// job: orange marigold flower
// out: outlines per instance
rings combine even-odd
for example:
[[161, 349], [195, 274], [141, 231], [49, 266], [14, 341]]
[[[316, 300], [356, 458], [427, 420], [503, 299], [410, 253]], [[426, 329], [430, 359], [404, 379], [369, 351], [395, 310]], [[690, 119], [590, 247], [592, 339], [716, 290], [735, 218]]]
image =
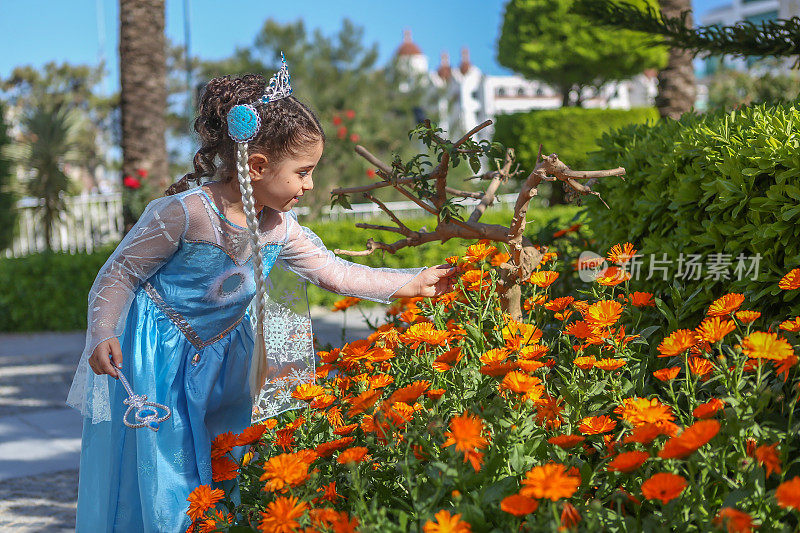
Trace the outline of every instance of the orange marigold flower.
[[292, 394], [292, 397], [304, 401], [311, 401], [325, 392], [324, 388], [318, 385], [305, 383], [296, 387]]
[[615, 286], [627, 281], [631, 278], [631, 273], [617, 266], [610, 266], [601, 271], [594, 281], [603, 286]]
[[416, 381], [416, 382], [396, 390], [386, 401], [389, 406], [397, 402], [401, 402], [411, 404], [417, 400], [430, 386], [430, 381]]
[[507, 349], [503, 348], [489, 350], [480, 356], [479, 360], [485, 364], [497, 363], [505, 361], [509, 353]]
[[779, 328], [786, 330], [790, 332], [800, 332], [800, 316], [793, 319], [782, 322], [779, 326]]
[[318, 409], [324, 409], [328, 407], [333, 404], [336, 399], [335, 395], [327, 394], [322, 394], [314, 399], [309, 405], [311, 408]]
[[613, 263], [624, 264], [631, 260], [635, 255], [637, 251], [629, 241], [625, 243], [612, 246], [607, 255], [608, 260]]
[[352, 447], [342, 451], [337, 458], [337, 462], [341, 464], [356, 463], [364, 461], [366, 456], [367, 456], [368, 450], [366, 447]]
[[725, 316], [729, 315], [738, 309], [744, 301], [744, 295], [736, 293], [729, 293], [715, 300], [709, 307], [707, 314], [709, 316]]
[[609, 358], [611, 359], [604, 359], [598, 360], [594, 363], [594, 367], [607, 371], [611, 371], [616, 370], [627, 364], [625, 360], [617, 359]]
[[478, 270], [470, 270], [463, 274], [460, 279], [463, 283], [466, 290], [475, 291], [480, 290], [489, 286], [489, 283], [487, 279], [489, 273]]
[[568, 502], [564, 502], [562, 512], [560, 517], [561, 525], [560, 530], [565, 528], [569, 529], [575, 527], [581, 521], [581, 516], [577, 510], [572, 504]]
[[752, 519], [749, 514], [730, 507], [725, 507], [720, 510], [712, 522], [718, 526], [725, 524], [728, 533], [752, 533], [753, 525]]
[[[670, 434], [676, 426], [672, 424], [647, 423], [634, 427], [630, 435], [624, 439], [625, 444], [632, 443], [650, 444], [658, 435]], [[676, 428], [673, 432], [677, 432]]]
[[355, 297], [346, 297], [335, 302], [331, 310], [335, 312], [345, 310], [359, 303], [362, 299]]
[[767, 478], [774, 472], [780, 474], [781, 472], [781, 465], [780, 458], [776, 449], [778, 444], [777, 442], [771, 445], [762, 445], [755, 449], [755, 456], [758, 462], [764, 467]]
[[647, 398], [627, 398], [613, 411], [634, 426], [652, 423], [665, 423], [674, 420], [674, 415], [670, 406], [662, 404], [657, 398], [645, 399]]
[[388, 374], [376, 374], [378, 375], [370, 376], [369, 380], [371, 387], [376, 389], [385, 387], [394, 382], [394, 377]]
[[223, 456], [215, 458], [211, 459], [212, 467], [212, 480], [215, 482], [219, 482], [234, 479], [237, 477], [239, 467], [235, 461]]
[[547, 288], [559, 277], [559, 273], [554, 271], [538, 271], [533, 273], [532, 273], [528, 281], [534, 285], [541, 288]]
[[497, 250], [497, 248], [493, 246], [489, 246], [485, 243], [478, 243], [468, 247], [465, 255], [464, 260], [471, 263], [476, 263], [493, 255]]
[[607, 466], [608, 471], [614, 471], [628, 473], [637, 469], [650, 457], [649, 453], [641, 451], [631, 451], [618, 454]]
[[545, 303], [544, 306], [547, 309], [551, 311], [558, 312], [562, 311], [568, 307], [574, 300], [574, 297], [568, 296], [564, 297], [557, 298]]
[[529, 373], [534, 372], [539, 369], [546, 366], [546, 364], [540, 361], [523, 359], [519, 359], [515, 362], [517, 367], [524, 372]]
[[225, 492], [220, 489], [213, 489], [208, 485], [200, 485], [191, 492], [187, 499], [190, 504], [186, 514], [194, 521], [199, 519], [220, 500], [225, 496]]
[[501, 502], [501, 510], [515, 516], [524, 516], [538, 510], [539, 503], [537, 500], [524, 496], [518, 494], [514, 494], [505, 498]]
[[659, 357], [670, 357], [679, 355], [693, 346], [698, 341], [693, 331], [684, 329], [681, 329], [674, 332], [664, 339], [658, 347]]
[[273, 492], [282, 490], [286, 487], [290, 487], [297, 486], [305, 482], [308, 478], [309, 456], [303, 453], [286, 453], [270, 458], [264, 465], [264, 472], [260, 478], [261, 481], [266, 481], [264, 490]]
[[545, 355], [549, 351], [549, 347], [545, 345], [535, 344], [531, 345], [524, 346], [519, 349], [518, 356], [519, 359], [538, 359]]
[[800, 288], [800, 268], [795, 268], [789, 272], [779, 281], [778, 285], [780, 289], [787, 290], [794, 290]]
[[583, 356], [575, 358], [573, 364], [579, 368], [586, 370], [591, 369], [594, 365], [596, 361], [595, 356]]
[[370, 389], [353, 398], [346, 400], [352, 407], [348, 410], [348, 416], [351, 417], [363, 412], [374, 405], [377, 401], [381, 394], [381, 390], [377, 389]]
[[611, 431], [616, 428], [617, 424], [618, 423], [608, 416], [604, 415], [595, 417], [592, 416], [583, 418], [578, 429], [583, 433], [588, 435], [601, 434]]
[[688, 456], [707, 443], [719, 432], [720, 424], [717, 420], [711, 419], [706, 420], [701, 420], [688, 427], [680, 435], [670, 438], [664, 445], [662, 449], [659, 453], [659, 457], [667, 459], [672, 458], [683, 458]]
[[541, 385], [541, 381], [538, 377], [530, 376], [520, 371], [514, 371], [507, 373], [499, 386], [500, 390], [509, 390], [520, 395], [528, 393], [533, 388]]
[[446, 389], [429, 389], [425, 394], [427, 397], [433, 400], [437, 400], [441, 398], [444, 394], [446, 391]]
[[645, 498], [652, 500], [659, 500], [665, 504], [681, 495], [687, 484], [685, 479], [681, 476], [669, 473], [657, 473], [644, 482], [641, 487], [642, 493]]
[[231, 432], [226, 432], [216, 436], [211, 443], [211, 459], [221, 457], [228, 453], [235, 446], [237, 446], [237, 436]]
[[514, 338], [519, 338], [521, 344], [535, 344], [542, 338], [542, 331], [534, 325], [520, 322], [513, 320], [509, 320], [509, 322], [505, 325], [501, 331], [503, 338], [507, 341]]
[[708, 360], [701, 357], [691, 357], [688, 361], [689, 370], [694, 374], [701, 376], [705, 376], [713, 372], [714, 368], [713, 364]]
[[264, 532], [281, 533], [290, 533], [295, 531], [300, 527], [300, 523], [296, 520], [302, 516], [308, 508], [307, 502], [298, 502], [298, 498], [293, 496], [282, 496], [267, 505], [267, 511], [261, 513], [262, 520], [259, 526], [260, 530]]
[[497, 253], [491, 258], [490, 263], [493, 266], [498, 267], [504, 263], [510, 262], [510, 255], [501, 251], [500, 253]]
[[569, 498], [576, 492], [581, 482], [580, 476], [571, 470], [569, 472], [563, 464], [555, 463], [550, 463], [535, 467], [526, 473], [526, 477], [521, 482], [523, 486], [519, 492], [522, 496], [537, 498], [545, 498], [556, 501], [562, 498]]
[[713, 417], [717, 412], [725, 406], [725, 402], [716, 398], [714, 398], [705, 403], [701, 404], [692, 411], [693, 416], [697, 418], [704, 419]]
[[677, 376], [680, 371], [680, 366], [676, 366], [658, 370], [653, 372], [653, 375], [658, 379], [665, 382], [673, 379]]
[[319, 503], [321, 501], [327, 501], [333, 503], [337, 502], [337, 498], [343, 498], [343, 496], [339, 495], [336, 490], [336, 483], [335, 481], [322, 486], [317, 489], [317, 492], [324, 492], [319, 498], [315, 500], [315, 503]]
[[462, 415], [454, 417], [449, 424], [449, 431], [443, 434], [447, 438], [441, 447], [446, 447], [455, 444], [457, 450], [462, 451], [485, 448], [488, 444], [488, 440], [482, 435], [484, 427], [482, 419], [465, 411]]
[[236, 446], [245, 446], [253, 444], [259, 441], [268, 428], [264, 423], [258, 423], [244, 429], [237, 437]]
[[400, 336], [400, 340], [408, 346], [413, 349], [419, 348], [420, 344], [428, 344], [434, 346], [444, 346], [450, 335], [448, 331], [437, 330], [431, 322], [419, 322], [410, 326], [407, 331]]
[[778, 505], [784, 508], [793, 508], [800, 511], [800, 476], [795, 476], [795, 477], [779, 485], [776, 490], [775, 495]]
[[564, 449], [569, 449], [584, 441], [585, 437], [578, 435], [558, 435], [560, 436], [555, 436], [548, 439], [548, 442]]
[[471, 533], [471, 527], [469, 523], [461, 520], [461, 514], [452, 515], [448, 510], [442, 510], [434, 515], [436, 521], [429, 520], [423, 525], [423, 533]]
[[612, 300], [603, 300], [590, 305], [587, 309], [584, 317], [587, 325], [593, 328], [611, 327], [619, 320], [622, 310], [622, 305], [616, 301]]
[[358, 423], [351, 424], [339, 427], [334, 430], [335, 435], [343, 436], [348, 435], [354, 431], [358, 427]]
[[516, 363], [510, 362], [505, 362], [503, 363], [491, 363], [482, 366], [479, 370], [482, 374], [494, 377], [502, 376], [515, 369], [516, 367]]
[[743, 323], [750, 323], [756, 320], [761, 316], [761, 312], [749, 310], [741, 310], [743, 311], [738, 311], [734, 314], [738, 320]]
[[791, 346], [785, 339], [777, 337], [777, 333], [763, 332], [754, 332], [743, 339], [741, 344], [744, 354], [751, 358], [760, 359], [766, 359], [778, 361], [790, 358], [795, 354]]
[[729, 333], [736, 329], [736, 324], [731, 320], [727, 320], [719, 316], [713, 316], [706, 319], [695, 329], [697, 336], [707, 342], [712, 343], [720, 341]]
[[546, 396], [536, 403], [536, 419], [539, 424], [543, 424], [550, 429], [555, 429], [561, 426], [562, 420], [561, 414], [563, 410], [562, 404], [564, 399]]
[[567, 325], [564, 331], [568, 334], [573, 336], [579, 339], [584, 339], [588, 337], [592, 334], [592, 330], [589, 326], [586, 321], [577, 321]]
[[350, 445], [354, 441], [354, 437], [345, 437], [340, 439], [319, 444], [315, 449], [315, 452], [321, 457], [326, 457], [330, 456], [335, 452]]
[[633, 292], [629, 297], [630, 302], [633, 306], [638, 307], [655, 306], [654, 298], [652, 293], [644, 292]]

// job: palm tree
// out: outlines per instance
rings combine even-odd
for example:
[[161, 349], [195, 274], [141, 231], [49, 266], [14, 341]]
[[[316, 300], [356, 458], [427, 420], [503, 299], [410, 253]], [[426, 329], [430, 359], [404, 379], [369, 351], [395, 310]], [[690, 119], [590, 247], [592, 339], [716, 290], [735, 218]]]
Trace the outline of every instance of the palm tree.
[[[658, 93], [655, 103], [662, 117], [677, 119], [685, 112], [690, 110], [694, 105], [696, 94], [695, 76], [692, 62], [693, 58], [691, 53], [682, 49], [670, 48], [667, 66], [658, 73]], [[662, 13], [666, 17], [679, 17], [682, 12], [691, 10], [691, 0], [658, 0]], [[691, 13], [687, 19], [687, 24], [692, 25]]]
[[166, 69], [165, 10], [164, 0], [120, 0], [120, 41], [119, 45], [121, 86], [120, 102], [122, 127], [123, 175], [135, 176], [137, 172], [144, 170], [154, 186], [163, 191], [172, 181], [168, 173], [166, 138], [166, 116], [167, 102]]
[[52, 249], [52, 236], [54, 224], [60, 217], [65, 208], [64, 196], [71, 188], [71, 181], [63, 170], [66, 164], [82, 162], [85, 152], [81, 148], [79, 134], [82, 126], [80, 116], [74, 109], [69, 109], [59, 103], [48, 107], [36, 108], [24, 117], [21, 124], [24, 134], [20, 140], [6, 148], [3, 155], [30, 172], [30, 178], [24, 183], [25, 193], [43, 201], [41, 216], [45, 230], [45, 243], [47, 251]]

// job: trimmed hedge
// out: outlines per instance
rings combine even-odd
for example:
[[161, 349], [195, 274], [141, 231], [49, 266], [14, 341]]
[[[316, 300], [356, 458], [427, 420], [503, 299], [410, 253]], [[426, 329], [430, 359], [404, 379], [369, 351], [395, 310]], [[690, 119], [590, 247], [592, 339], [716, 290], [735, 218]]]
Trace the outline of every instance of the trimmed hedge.
[[[687, 286], [700, 292], [690, 301], [685, 302], [676, 322], [695, 323], [712, 300], [728, 292], [741, 292], [766, 315], [780, 317], [800, 314], [800, 292], [779, 290], [776, 283], [784, 274], [800, 264], [800, 107], [795, 104], [773, 106], [761, 105], [727, 113], [722, 112], [701, 116], [687, 114], [679, 121], [663, 121], [653, 125], [633, 125], [605, 135], [599, 140], [600, 150], [590, 157], [590, 166], [597, 169], [622, 165], [627, 171], [626, 180], [612, 179], [603, 180], [595, 186], [611, 208], [611, 212], [594, 198], [588, 197], [585, 214], [596, 236], [596, 250], [606, 250], [610, 245], [631, 241], [644, 256], [646, 268], [650, 254], [666, 254], [677, 274], [678, 255], [699, 254], [705, 266], [718, 253], [731, 255], [730, 280], [706, 278], [710, 273], [702, 269], [701, 280], [669, 279], [664, 282], [658, 274], [648, 281], [641, 278], [637, 286], [665, 297], [674, 285]], [[761, 255], [757, 280], [737, 279], [735, 268], [740, 253], [749, 258]]]
[[628, 110], [610, 109], [592, 109], [569, 107], [551, 110], [536, 110], [525, 113], [499, 115], [496, 119], [494, 140], [515, 148], [517, 158], [523, 170], [531, 171], [535, 165], [540, 142], [543, 146], [543, 153], [548, 154], [555, 152], [564, 163], [575, 169], [588, 169], [588, 153], [598, 149], [597, 139], [604, 133], [634, 123], [656, 122], [660, 119], [656, 108], [636, 108]]
[[[15, 259], [0, 258], [0, 331], [60, 331], [86, 329], [87, 295], [97, 273], [115, 247], [110, 246], [91, 254], [43, 253]], [[351, 258], [356, 262], [369, 265], [402, 268], [440, 264], [450, 255], [462, 254], [466, 241], [454, 239], [446, 243], [432, 243], [426, 246], [402, 250], [395, 255], [377, 253], [371, 256]], [[352, 220], [309, 224], [329, 249], [363, 249], [367, 237], [392, 240], [397, 238], [397, 234], [356, 229]], [[573, 207], [560, 206], [542, 210], [529, 211], [528, 235], [532, 235], [546, 227], [562, 228], [579, 211]], [[311, 305], [330, 305], [342, 297], [310, 285], [309, 298]], [[508, 223], [511, 217], [510, 211], [488, 211], [481, 220], [488, 223]], [[413, 228], [425, 226], [432, 229], [436, 223], [434, 218], [414, 219]]]

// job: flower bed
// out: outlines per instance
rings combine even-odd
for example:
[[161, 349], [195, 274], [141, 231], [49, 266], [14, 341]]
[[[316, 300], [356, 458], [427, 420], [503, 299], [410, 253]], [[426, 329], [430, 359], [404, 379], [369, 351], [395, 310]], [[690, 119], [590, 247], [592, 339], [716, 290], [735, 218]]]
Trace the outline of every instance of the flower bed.
[[[363, 340], [322, 353], [317, 383], [298, 386], [294, 396], [309, 406], [251, 427], [241, 435], [224, 434], [215, 439], [212, 457], [215, 482], [239, 478], [241, 504], [234, 491], [202, 486], [191, 495], [189, 512], [197, 530], [328, 531], [547, 531], [559, 528], [593, 531], [684, 529], [688, 530], [795, 531], [800, 501], [798, 338], [800, 317], [765, 317], [739, 294], [728, 294], [713, 303], [696, 329], [665, 331], [659, 296], [635, 291], [623, 270], [609, 271], [587, 290], [556, 298], [551, 296], [562, 274], [551, 253], [524, 287], [526, 316], [519, 323], [503, 313], [495, 286], [502, 259], [493, 247], [478, 243], [454, 260], [461, 268], [459, 289], [433, 301], [403, 301], [391, 309], [391, 321]], [[780, 290], [800, 290], [800, 269], [791, 270], [780, 282]], [[608, 260], [624, 264], [632, 246], [614, 246]]]

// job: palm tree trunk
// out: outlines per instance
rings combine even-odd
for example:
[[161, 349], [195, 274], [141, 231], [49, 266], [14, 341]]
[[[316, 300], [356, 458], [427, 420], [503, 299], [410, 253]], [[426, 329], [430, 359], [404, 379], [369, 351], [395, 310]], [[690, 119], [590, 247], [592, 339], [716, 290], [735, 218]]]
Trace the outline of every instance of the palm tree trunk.
[[123, 175], [140, 177], [142, 169], [154, 187], [163, 190], [172, 182], [168, 172], [166, 141], [166, 104], [167, 98], [166, 79], [165, 0], [120, 0], [120, 29], [119, 50], [120, 54], [122, 143], [123, 159]]
[[[696, 90], [694, 70], [692, 63], [692, 53], [672, 47], [669, 52], [668, 65], [658, 73], [658, 94], [655, 102], [662, 118], [668, 118], [678, 119], [684, 112], [688, 111], [693, 107], [696, 96]], [[659, 5], [664, 17], [678, 17], [683, 12], [691, 9], [691, 0], [659, 0]], [[687, 19], [687, 23], [691, 26], [692, 20], [691, 14]]]

